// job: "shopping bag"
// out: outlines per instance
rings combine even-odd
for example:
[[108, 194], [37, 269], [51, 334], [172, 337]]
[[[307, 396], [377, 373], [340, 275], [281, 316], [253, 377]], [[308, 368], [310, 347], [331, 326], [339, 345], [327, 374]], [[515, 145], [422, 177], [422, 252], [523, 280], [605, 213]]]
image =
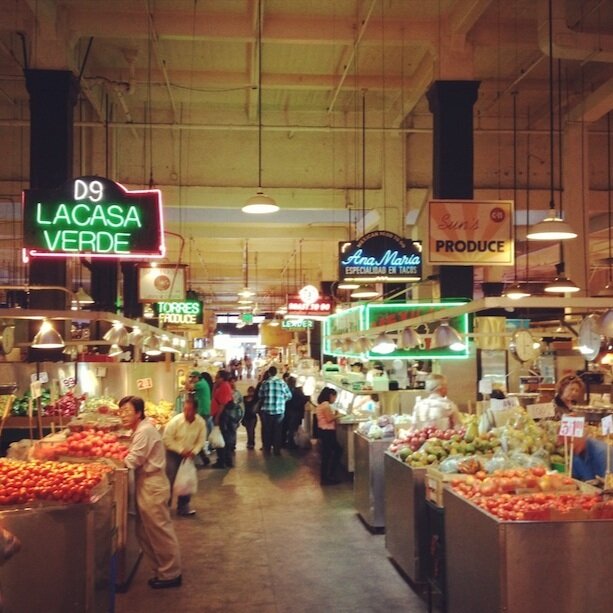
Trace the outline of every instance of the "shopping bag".
[[303, 449], [309, 449], [311, 446], [311, 441], [309, 436], [303, 426], [299, 426], [294, 436], [294, 442], [297, 447]]
[[198, 484], [196, 467], [192, 458], [184, 458], [179, 467], [175, 480], [173, 488], [173, 493], [177, 496], [190, 496], [196, 493]]
[[225, 442], [219, 426], [215, 425], [212, 430], [208, 438], [209, 443], [211, 448], [216, 449], [221, 449], [225, 447]]

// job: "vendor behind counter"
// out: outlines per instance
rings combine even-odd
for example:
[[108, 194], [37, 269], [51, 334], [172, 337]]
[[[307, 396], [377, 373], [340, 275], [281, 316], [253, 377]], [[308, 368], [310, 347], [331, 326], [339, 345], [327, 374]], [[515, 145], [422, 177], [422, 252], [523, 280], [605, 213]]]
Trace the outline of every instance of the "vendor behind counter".
[[[609, 446], [604, 442], [600, 440], [588, 437], [578, 437], [573, 439], [573, 454], [572, 477], [582, 481], [590, 481], [599, 477], [604, 479], [608, 466], [610, 471], [613, 466], [613, 448]], [[607, 465], [607, 453], [611, 456]]]

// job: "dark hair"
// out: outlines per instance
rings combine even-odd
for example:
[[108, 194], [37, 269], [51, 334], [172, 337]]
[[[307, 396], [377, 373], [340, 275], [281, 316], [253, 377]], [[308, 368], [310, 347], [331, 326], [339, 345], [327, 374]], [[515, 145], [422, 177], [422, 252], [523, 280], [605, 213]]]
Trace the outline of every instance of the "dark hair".
[[217, 374], [219, 377], [225, 381], [228, 381], [229, 379], [229, 373], [225, 370], [219, 370]]
[[201, 379], [204, 379], [208, 384], [211, 391], [212, 393], [213, 384], [213, 380], [210, 374], [210, 373], [205, 371], [201, 373]]
[[140, 414], [140, 418], [141, 420], [145, 418], [145, 402], [141, 397], [129, 395], [122, 398], [118, 403], [120, 408], [129, 402], [133, 406], [135, 413]]
[[196, 396], [192, 393], [188, 393], [184, 401], [185, 404], [185, 402], [189, 402], [193, 405], [196, 410], [198, 409], [198, 402]]
[[337, 392], [335, 389], [328, 387], [324, 387], [318, 396], [317, 401], [319, 403], [325, 402], [329, 402], [332, 396], [337, 396]]
[[295, 388], [297, 383], [297, 379], [293, 376], [288, 376], [287, 380], [286, 381], [287, 384], [290, 389], [294, 389]]
[[277, 373], [278, 372], [276, 367], [275, 366], [271, 366], [268, 370], [268, 373], [270, 377], [274, 377]]

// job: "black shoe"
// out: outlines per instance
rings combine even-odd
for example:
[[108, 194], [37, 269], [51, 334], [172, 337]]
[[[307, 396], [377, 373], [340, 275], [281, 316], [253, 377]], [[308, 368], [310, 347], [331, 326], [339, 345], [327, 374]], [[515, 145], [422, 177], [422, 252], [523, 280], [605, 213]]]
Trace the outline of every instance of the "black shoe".
[[247, 449], [249, 450], [253, 450], [254, 449], [254, 445], [247, 445]]
[[234, 466], [234, 464], [230, 462], [225, 464], [226, 468], [233, 468]]
[[340, 484], [341, 482], [340, 480], [336, 479], [323, 479], [319, 482], [322, 486], [326, 486]]
[[185, 508], [177, 509], [177, 515], [184, 517], [188, 517], [193, 516], [197, 513], [195, 510], [188, 507], [189, 508]]
[[226, 468], [225, 464], [224, 463], [216, 462], [210, 466], [213, 468], [222, 469]]
[[180, 574], [178, 577], [172, 579], [166, 580], [155, 578], [150, 579], [148, 582], [151, 588], [156, 589], [162, 589], [167, 588], [180, 587], [182, 583], [182, 578]]

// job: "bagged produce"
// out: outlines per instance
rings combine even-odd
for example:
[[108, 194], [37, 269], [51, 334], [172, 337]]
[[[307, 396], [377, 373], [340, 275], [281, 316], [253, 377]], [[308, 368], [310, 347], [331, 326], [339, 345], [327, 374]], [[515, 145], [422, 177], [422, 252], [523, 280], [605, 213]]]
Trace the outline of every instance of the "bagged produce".
[[198, 486], [197, 471], [193, 459], [189, 458], [184, 458], [181, 463], [178, 470], [173, 487], [173, 493], [177, 496], [189, 496], [195, 494]]
[[214, 426], [208, 438], [209, 443], [211, 448], [216, 449], [221, 449], [225, 447], [225, 442], [219, 426]]

